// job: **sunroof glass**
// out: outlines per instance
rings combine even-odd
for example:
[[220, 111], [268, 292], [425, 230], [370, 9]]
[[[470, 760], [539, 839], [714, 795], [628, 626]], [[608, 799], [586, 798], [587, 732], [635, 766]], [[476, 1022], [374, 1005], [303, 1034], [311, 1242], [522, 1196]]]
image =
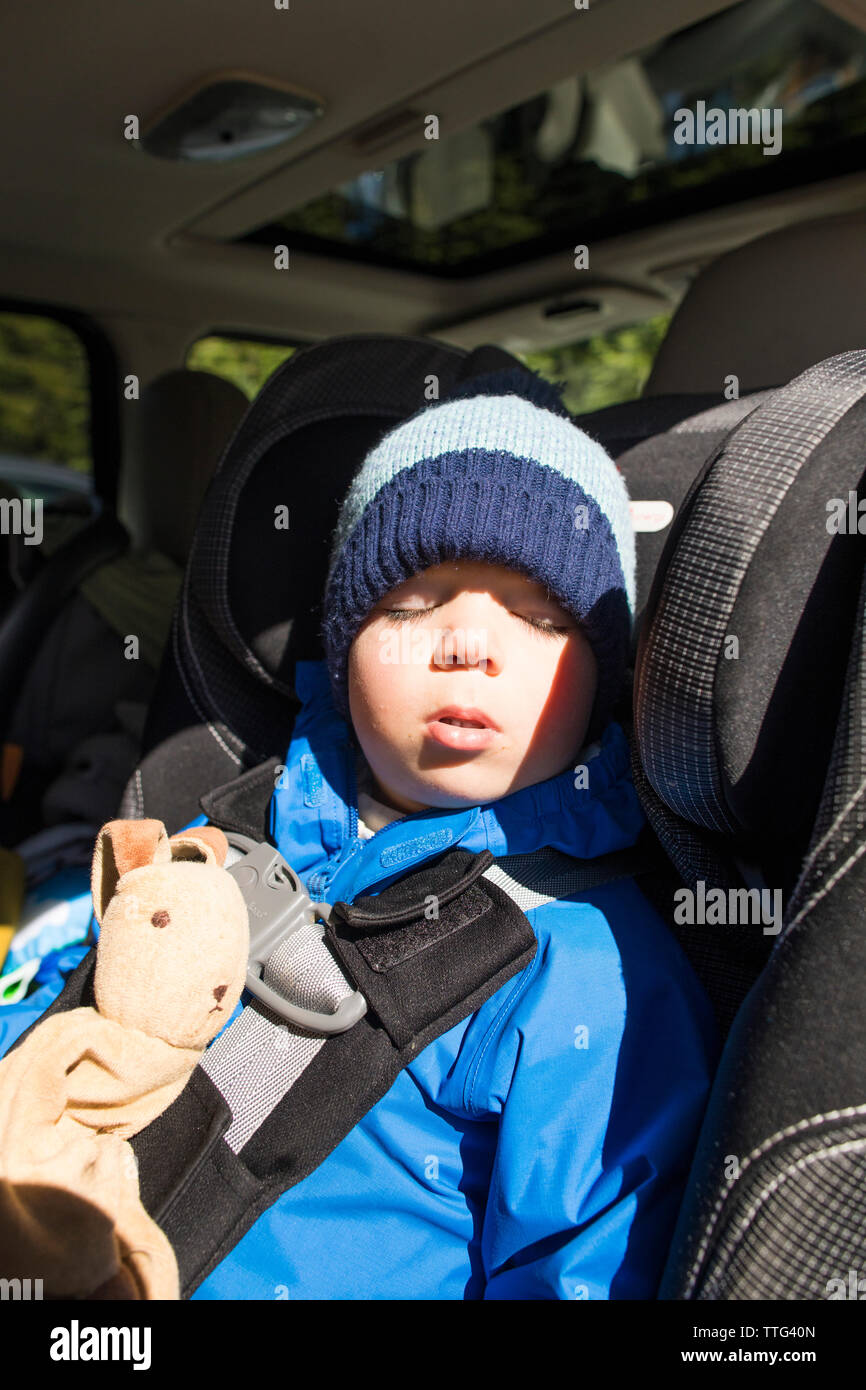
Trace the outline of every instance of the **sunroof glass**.
[[565, 245], [577, 244], [863, 167], [866, 147], [866, 34], [811, 0], [747, 0], [603, 70], [565, 80], [531, 100], [357, 178], [256, 230], [243, 239], [293, 247], [449, 276], [469, 275], [529, 259]]

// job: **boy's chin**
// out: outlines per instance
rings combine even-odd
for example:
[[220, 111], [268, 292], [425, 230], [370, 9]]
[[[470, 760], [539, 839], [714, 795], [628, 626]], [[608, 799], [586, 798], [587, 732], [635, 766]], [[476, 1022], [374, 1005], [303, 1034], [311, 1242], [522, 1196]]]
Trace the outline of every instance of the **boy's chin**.
[[424, 803], [427, 810], [457, 810], [492, 803], [508, 795], [513, 788], [501, 785], [490, 777], [473, 776], [471, 769], [467, 768], [455, 776], [453, 769], [450, 776], [432, 780], [427, 786], [417, 787], [407, 794], [407, 799]]

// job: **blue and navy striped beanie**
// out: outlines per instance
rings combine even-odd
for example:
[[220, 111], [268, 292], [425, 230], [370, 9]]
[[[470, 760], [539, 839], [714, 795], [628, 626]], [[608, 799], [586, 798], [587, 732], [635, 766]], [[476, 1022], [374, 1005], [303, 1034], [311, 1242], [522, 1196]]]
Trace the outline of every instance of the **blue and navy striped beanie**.
[[625, 481], [606, 451], [573, 423], [561, 400], [561, 389], [522, 367], [475, 376], [396, 426], [377, 443], [362, 462], [342, 506], [331, 550], [321, 630], [335, 706], [350, 725], [346, 660], [353, 639], [373, 606], [391, 589], [429, 567], [453, 559], [477, 559], [508, 566], [542, 582], [582, 625], [598, 664], [598, 687], [587, 737], [599, 737], [620, 694], [628, 659], [634, 604], [635, 546]]

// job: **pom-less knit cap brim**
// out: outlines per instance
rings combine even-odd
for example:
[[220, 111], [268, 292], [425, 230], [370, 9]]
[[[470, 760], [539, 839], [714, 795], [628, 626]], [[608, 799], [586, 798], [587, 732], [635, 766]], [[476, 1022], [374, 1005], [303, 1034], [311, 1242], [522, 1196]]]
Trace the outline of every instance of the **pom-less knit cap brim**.
[[387, 433], [364, 460], [343, 503], [333, 542], [325, 595], [322, 633], [336, 707], [349, 720], [347, 673], [348, 648], [371, 608], [394, 587], [431, 566], [456, 559], [477, 559], [510, 567], [542, 582], [580, 623], [597, 659], [599, 680], [591, 733], [603, 725], [620, 690], [627, 661], [634, 601], [635, 550], [628, 495], [623, 479], [603, 447], [551, 407], [549, 394], [540, 405], [527, 398], [551, 388], [522, 372], [524, 394], [468, 394], [428, 406]]

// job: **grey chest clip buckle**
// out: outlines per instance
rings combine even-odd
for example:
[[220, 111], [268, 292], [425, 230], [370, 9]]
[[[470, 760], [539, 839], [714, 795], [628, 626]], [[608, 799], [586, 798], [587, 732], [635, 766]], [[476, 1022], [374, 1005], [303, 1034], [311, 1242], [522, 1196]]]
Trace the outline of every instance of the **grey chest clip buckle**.
[[324, 938], [324, 924], [330, 920], [331, 905], [323, 902], [312, 902], [300, 881], [279, 851], [265, 842], [257, 843], [249, 837], [232, 831], [226, 831], [229, 844], [245, 851], [244, 857], [226, 868], [238, 883], [248, 909], [250, 937], [250, 953], [245, 984], [250, 993], [286, 1022], [314, 1032], [336, 1034], [349, 1030], [367, 1011], [367, 1000], [357, 989], [339, 1004], [335, 1012], [327, 1014], [305, 1009], [292, 1003], [263, 981], [263, 972], [268, 961], [286, 938], [303, 927], [315, 924], [320, 936]]

